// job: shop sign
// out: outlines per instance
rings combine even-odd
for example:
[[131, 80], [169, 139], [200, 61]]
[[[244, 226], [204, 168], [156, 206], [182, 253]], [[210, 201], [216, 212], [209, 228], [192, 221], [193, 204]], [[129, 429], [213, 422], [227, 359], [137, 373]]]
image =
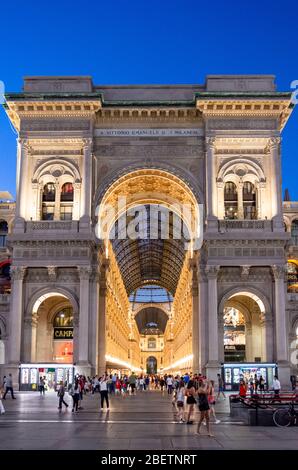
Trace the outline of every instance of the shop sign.
[[294, 283], [294, 284], [298, 283], [298, 274], [296, 271], [295, 273], [291, 272], [287, 274], [287, 277], [288, 283]]
[[64, 327], [54, 327], [54, 337], [53, 335], [54, 340], [73, 340], [73, 328], [69, 327], [70, 328]]

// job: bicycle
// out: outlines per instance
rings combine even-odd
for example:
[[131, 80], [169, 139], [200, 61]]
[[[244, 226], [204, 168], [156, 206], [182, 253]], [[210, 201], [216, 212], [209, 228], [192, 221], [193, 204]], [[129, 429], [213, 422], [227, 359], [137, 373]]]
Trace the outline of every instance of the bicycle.
[[276, 410], [273, 414], [273, 420], [276, 426], [281, 427], [289, 427], [287, 426], [298, 424], [298, 410], [296, 411], [295, 407], [294, 402], [293, 402], [289, 404], [287, 408], [281, 408]]

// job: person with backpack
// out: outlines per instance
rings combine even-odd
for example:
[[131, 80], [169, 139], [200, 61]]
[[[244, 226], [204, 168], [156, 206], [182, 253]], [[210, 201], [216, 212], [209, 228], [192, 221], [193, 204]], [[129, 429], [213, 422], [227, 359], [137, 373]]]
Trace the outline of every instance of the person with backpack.
[[178, 416], [177, 414], [180, 423], [184, 423], [185, 422], [184, 415], [184, 409], [185, 389], [185, 384], [183, 380], [182, 379], [179, 383], [176, 393], [176, 404], [178, 412]]
[[58, 390], [57, 395], [59, 398], [59, 405], [58, 407], [59, 411], [62, 411], [62, 404], [64, 404], [66, 408], [68, 408], [68, 404], [64, 401], [65, 392], [65, 388], [63, 382], [64, 381], [60, 381], [60, 385]]
[[76, 411], [77, 413], [78, 409], [78, 406], [80, 398], [81, 392], [81, 390], [79, 382], [77, 378], [76, 377], [74, 385], [70, 388], [69, 393], [72, 396], [73, 404], [72, 412]]

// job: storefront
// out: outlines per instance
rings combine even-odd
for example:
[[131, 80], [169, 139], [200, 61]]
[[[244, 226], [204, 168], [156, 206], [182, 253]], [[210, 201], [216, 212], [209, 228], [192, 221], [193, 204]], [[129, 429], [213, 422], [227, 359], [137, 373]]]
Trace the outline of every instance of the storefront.
[[222, 374], [224, 381], [225, 391], [238, 391], [239, 389], [240, 380], [244, 379], [247, 384], [250, 379], [254, 380], [256, 375], [258, 380], [262, 376], [265, 381], [265, 390], [272, 387], [273, 378], [277, 371], [277, 367], [275, 363], [225, 363], [222, 368]]
[[74, 366], [71, 364], [20, 364], [20, 391], [39, 391], [39, 385], [40, 377], [44, 378], [46, 390], [49, 391], [55, 391], [57, 385], [62, 381], [68, 384], [73, 382], [74, 372]]

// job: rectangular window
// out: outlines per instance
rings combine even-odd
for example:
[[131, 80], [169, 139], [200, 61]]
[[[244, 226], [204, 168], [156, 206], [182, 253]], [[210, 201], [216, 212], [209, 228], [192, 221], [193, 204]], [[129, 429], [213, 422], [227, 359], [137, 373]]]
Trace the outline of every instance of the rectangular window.
[[60, 212], [60, 219], [63, 220], [72, 220], [72, 205], [61, 205]]
[[49, 205], [43, 204], [42, 209], [42, 220], [53, 220], [54, 218], [54, 205]]

